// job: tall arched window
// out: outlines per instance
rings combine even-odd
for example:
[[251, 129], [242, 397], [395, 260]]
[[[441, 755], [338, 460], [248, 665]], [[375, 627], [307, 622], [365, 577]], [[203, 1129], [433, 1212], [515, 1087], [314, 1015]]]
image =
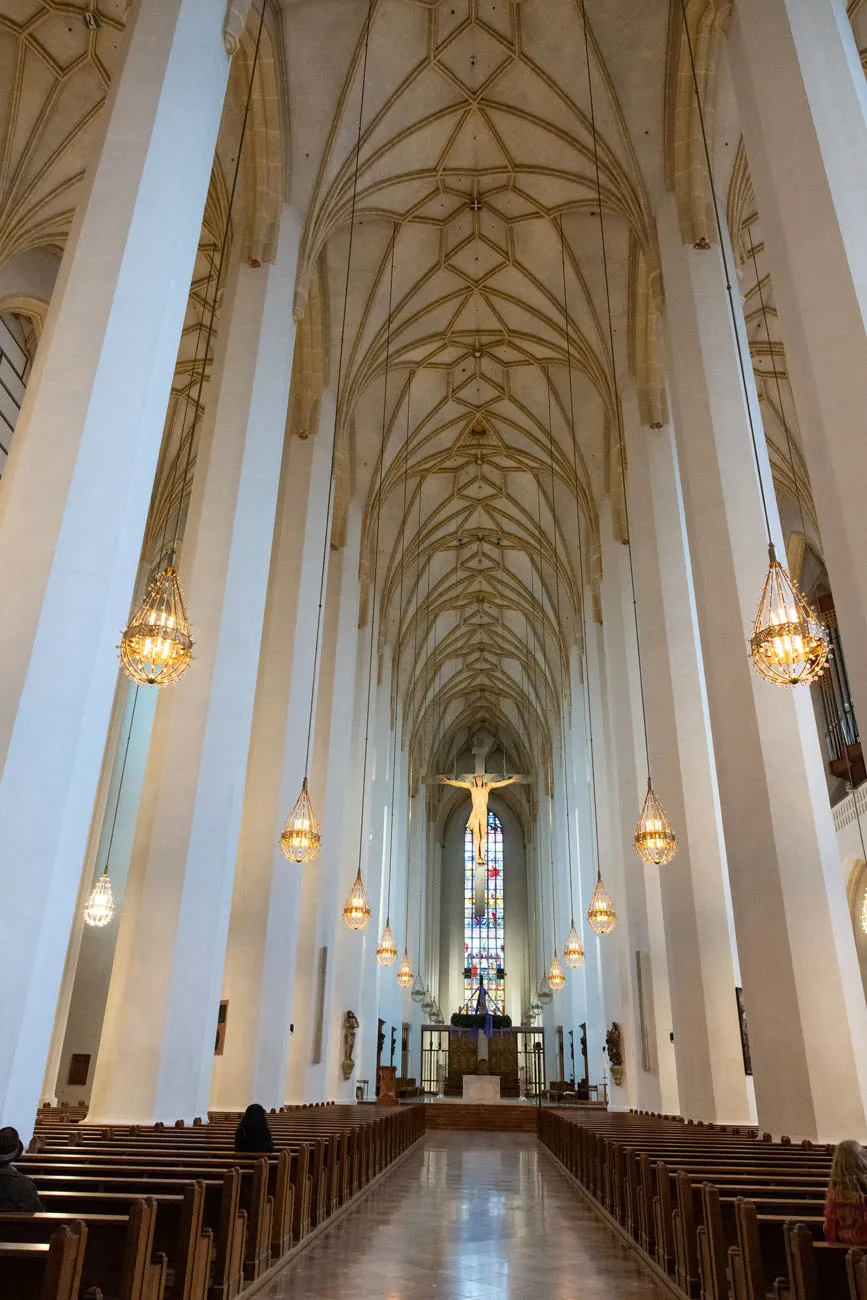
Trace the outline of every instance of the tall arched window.
[[475, 863], [471, 831], [467, 830], [465, 836], [465, 939], [464, 1000], [468, 1001], [477, 991], [481, 974], [489, 998], [497, 1012], [503, 1013], [505, 1005], [503, 870], [503, 831], [499, 819], [489, 809], [486, 836], [486, 907], [481, 921], [476, 920], [474, 913], [474, 881]]

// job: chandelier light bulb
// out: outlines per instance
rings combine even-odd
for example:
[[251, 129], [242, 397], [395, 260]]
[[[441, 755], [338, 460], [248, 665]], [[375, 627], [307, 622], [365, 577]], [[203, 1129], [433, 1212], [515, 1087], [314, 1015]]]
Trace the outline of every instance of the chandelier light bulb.
[[556, 949], [548, 972], [547, 979], [548, 984], [554, 992], [562, 990], [566, 982], [565, 976], [562, 969]]
[[143, 601], [132, 617], [122, 636], [119, 650], [122, 667], [131, 679], [140, 684], [166, 686], [178, 681], [191, 665], [193, 644], [176, 569], [170, 564], [153, 579]]
[[88, 899], [83, 911], [84, 923], [90, 927], [101, 928], [110, 923], [114, 915], [114, 906], [110, 881], [107, 867], [96, 883]]
[[596, 883], [587, 914], [589, 924], [596, 933], [603, 935], [610, 933], [616, 926], [616, 912], [612, 901], [601, 879], [601, 874], [598, 874]]
[[348, 928], [358, 931], [364, 929], [370, 920], [371, 911], [359, 868], [354, 883], [345, 903], [343, 911], [343, 919]]
[[635, 846], [639, 855], [646, 863], [659, 866], [670, 862], [677, 851], [677, 840], [648, 776], [648, 787], [634, 838]]
[[787, 571], [777, 559], [774, 545], [769, 543], [769, 567], [749, 643], [752, 660], [759, 673], [768, 681], [783, 686], [812, 683], [818, 680], [827, 669], [830, 653], [830, 642], [827, 628], [818, 619], [801, 594]]
[[396, 974], [397, 981], [404, 989], [408, 988], [413, 984], [414, 976], [408, 956], [408, 952], [405, 950], [404, 956]]
[[388, 920], [380, 938], [376, 953], [378, 963], [384, 967], [392, 966], [397, 956], [397, 945]]
[[280, 842], [281, 850], [286, 858], [299, 864], [311, 861], [316, 857], [320, 849], [321, 837], [309, 796], [307, 779], [305, 776], [301, 791], [282, 832]]
[[573, 920], [563, 950], [563, 959], [569, 967], [575, 969], [580, 967], [585, 959], [585, 951], [581, 937], [577, 931]]

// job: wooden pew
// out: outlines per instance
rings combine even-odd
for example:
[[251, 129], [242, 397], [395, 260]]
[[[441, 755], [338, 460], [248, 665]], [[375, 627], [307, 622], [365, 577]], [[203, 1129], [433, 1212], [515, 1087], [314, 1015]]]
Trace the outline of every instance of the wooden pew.
[[53, 1231], [48, 1242], [0, 1242], [0, 1280], [4, 1294], [17, 1300], [78, 1300], [87, 1238], [87, 1227], [78, 1221], [68, 1225], [62, 1224]]

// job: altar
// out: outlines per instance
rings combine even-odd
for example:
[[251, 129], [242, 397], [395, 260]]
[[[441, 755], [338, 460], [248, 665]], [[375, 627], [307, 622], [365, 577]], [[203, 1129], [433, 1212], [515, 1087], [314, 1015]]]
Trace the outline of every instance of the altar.
[[500, 1083], [500, 1075], [473, 1075], [465, 1074], [462, 1081], [463, 1085], [462, 1094], [464, 1102], [483, 1104], [487, 1104], [499, 1102], [501, 1098]]

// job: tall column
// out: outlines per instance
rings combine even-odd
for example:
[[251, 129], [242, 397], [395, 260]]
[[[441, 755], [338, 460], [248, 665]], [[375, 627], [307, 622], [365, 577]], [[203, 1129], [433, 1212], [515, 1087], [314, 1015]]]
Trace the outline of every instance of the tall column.
[[[342, 880], [342, 859], [347, 838], [357, 847], [361, 760], [357, 740], [357, 701], [362, 677], [358, 630], [358, 597], [357, 570], [360, 541], [357, 509], [350, 509], [345, 549], [331, 557], [323, 618], [322, 651], [310, 782], [320, 791], [320, 829], [323, 835], [322, 848], [315, 862], [304, 869], [298, 906], [298, 940], [296, 975], [290, 995], [295, 1034], [286, 1083], [286, 1095], [290, 1101], [323, 1100], [335, 1094], [324, 1087], [327, 1040], [328, 999], [334, 984], [334, 933], [326, 921], [342, 921], [342, 909], [351, 884]], [[363, 947], [371, 927], [355, 937]], [[323, 985], [320, 955], [324, 948], [326, 953]]]
[[646, 784], [639, 700], [638, 670], [629, 585], [627, 550], [614, 534], [611, 504], [606, 505], [600, 520], [603, 562], [602, 601], [607, 690], [605, 695], [610, 722], [606, 792], [615, 857], [621, 871], [615, 906], [618, 912], [617, 942], [620, 949], [622, 987], [626, 992], [621, 1021], [629, 1062], [623, 1087], [632, 1105], [676, 1114], [678, 1105], [673, 1055], [669, 1037], [670, 1015], [667, 960], [658, 869], [645, 867], [634, 850], [633, 837]]
[[654, 432], [630, 422], [626, 427], [630, 484], [630, 523], [636, 579], [649, 741], [654, 784], [679, 841], [674, 861], [657, 869], [663, 905], [680, 1110], [684, 1117], [726, 1123], [751, 1122], [735, 994], [737, 968], [723, 843], [715, 793], [715, 776], [693, 600], [688, 577], [688, 559], [676, 460], [670, 428]]
[[167, 0], [137, 6], [126, 37], [126, 59], [103, 112], [104, 132], [81, 196], [0, 490], [0, 660], [4, 664], [0, 692], [0, 824], [4, 853], [0, 874], [6, 938], [0, 949], [0, 1121], [26, 1128], [37, 1104], [116, 680], [116, 641], [128, 612], [198, 242], [229, 66], [222, 40], [223, 0]]
[[[676, 415], [675, 424], [737, 939], [750, 1032], [759, 1125], [773, 1133], [824, 1140], [867, 1134], [867, 1016], [844, 894], [814, 718], [808, 692], [772, 688], [752, 669], [745, 647], [768, 562], [756, 473], [738, 367], [737, 348], [745, 345], [731, 327], [718, 252], [682, 248], [672, 199], [666, 200], [659, 217], [660, 241], [666, 285], [666, 318]], [[763, 481], [779, 550], [783, 551], [756, 397], [752, 390]]]
[[207, 1111], [216, 1020], [225, 951], [276, 510], [294, 338], [291, 304], [298, 244], [297, 227], [288, 214], [282, 222], [274, 266], [238, 268], [234, 297], [220, 341], [219, 389], [201, 435], [180, 566], [196, 638], [196, 661], [181, 683], [161, 695], [158, 704], [91, 1101], [93, 1122], [146, 1122], [190, 1119]]
[[729, 44], [731, 65], [787, 361], [822, 539], [843, 638], [858, 716], [867, 720], [867, 596], [867, 512], [864, 507], [867, 454], [863, 427], [867, 393], [867, 249], [864, 238], [864, 213], [867, 208], [867, 87], [843, 0], [737, 0]]
[[[221, 998], [229, 1002], [223, 1055], [215, 1057], [210, 1106], [215, 1110], [240, 1109], [255, 1099], [268, 1108], [285, 1103], [302, 877], [318, 869], [318, 859], [304, 866], [286, 861], [279, 847], [280, 833], [300, 789], [304, 773], [304, 746], [314, 673], [315, 623], [323, 555], [328, 563], [326, 506], [334, 429], [334, 404], [330, 392], [323, 396], [318, 434], [310, 439], [289, 439], [285, 451], [266, 612]], [[314, 782], [310, 792], [316, 817], [321, 820], [321, 792]]]

